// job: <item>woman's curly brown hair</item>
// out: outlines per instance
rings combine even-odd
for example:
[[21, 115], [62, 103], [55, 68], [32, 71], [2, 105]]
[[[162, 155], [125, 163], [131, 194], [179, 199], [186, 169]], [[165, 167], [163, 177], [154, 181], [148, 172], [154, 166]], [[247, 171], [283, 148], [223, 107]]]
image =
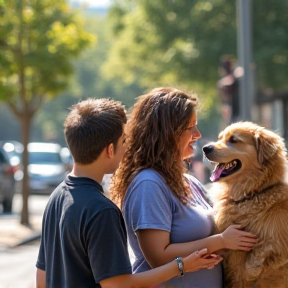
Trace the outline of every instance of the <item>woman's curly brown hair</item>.
[[128, 122], [126, 143], [127, 147], [119, 167], [113, 178], [110, 193], [112, 200], [116, 202], [122, 208], [127, 189], [136, 174], [145, 169], [152, 168], [163, 176], [167, 184], [179, 200], [183, 203], [187, 203], [187, 199], [191, 198], [191, 193], [186, 179], [183, 175], [185, 170], [181, 157], [181, 153], [178, 146], [179, 139], [181, 135], [189, 125], [192, 116], [195, 111], [197, 104], [197, 99], [196, 95], [190, 95], [174, 88], [166, 87], [154, 89], [148, 93], [139, 97], [137, 102], [133, 107]]

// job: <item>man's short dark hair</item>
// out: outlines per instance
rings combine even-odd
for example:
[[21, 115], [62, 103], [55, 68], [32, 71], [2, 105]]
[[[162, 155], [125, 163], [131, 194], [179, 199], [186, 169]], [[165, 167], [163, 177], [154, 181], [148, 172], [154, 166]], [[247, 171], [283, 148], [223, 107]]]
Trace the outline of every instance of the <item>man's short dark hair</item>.
[[89, 164], [97, 159], [105, 147], [112, 143], [114, 144], [115, 150], [119, 138], [120, 138], [123, 133], [123, 124], [127, 122], [126, 113], [124, 107], [120, 102], [106, 98], [98, 99], [93, 99], [89, 98], [76, 104], [71, 107], [71, 111], [68, 115], [64, 123], [64, 132], [66, 141], [75, 162], [82, 164]]

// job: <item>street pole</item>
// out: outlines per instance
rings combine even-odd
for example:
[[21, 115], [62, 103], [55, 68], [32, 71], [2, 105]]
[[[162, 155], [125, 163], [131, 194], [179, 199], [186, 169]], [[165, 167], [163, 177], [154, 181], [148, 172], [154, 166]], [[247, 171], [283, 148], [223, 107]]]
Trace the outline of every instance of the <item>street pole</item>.
[[240, 114], [241, 120], [246, 121], [251, 121], [251, 110], [253, 102], [254, 97], [253, 88], [253, 77], [251, 61], [251, 53], [252, 49], [251, 38], [251, 30], [252, 32], [251, 23], [251, 0], [237, 0], [237, 20], [238, 28], [237, 35], [238, 57], [239, 65], [243, 70], [243, 75], [240, 79], [239, 96], [240, 94]]

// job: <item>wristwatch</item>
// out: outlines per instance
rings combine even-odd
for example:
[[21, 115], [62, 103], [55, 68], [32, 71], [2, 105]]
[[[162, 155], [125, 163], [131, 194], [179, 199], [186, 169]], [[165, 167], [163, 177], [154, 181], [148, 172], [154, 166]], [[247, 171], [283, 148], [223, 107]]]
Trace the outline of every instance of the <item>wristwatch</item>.
[[180, 271], [180, 275], [183, 276], [184, 274], [184, 265], [182, 259], [180, 257], [176, 257], [176, 259], [175, 259], [177, 263], [179, 271]]

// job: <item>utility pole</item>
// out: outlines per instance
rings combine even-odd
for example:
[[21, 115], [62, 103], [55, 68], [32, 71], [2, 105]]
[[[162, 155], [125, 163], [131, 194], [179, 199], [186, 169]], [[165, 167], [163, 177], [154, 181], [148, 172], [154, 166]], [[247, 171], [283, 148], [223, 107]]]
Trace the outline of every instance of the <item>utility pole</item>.
[[251, 20], [251, 0], [237, 0], [237, 20], [238, 28], [237, 35], [238, 57], [239, 65], [243, 70], [243, 76], [239, 78], [240, 82], [240, 116], [241, 120], [246, 121], [251, 121], [251, 109], [253, 104], [254, 96], [254, 76], [252, 70], [251, 60], [252, 46], [252, 40], [251, 33], [252, 29]]

